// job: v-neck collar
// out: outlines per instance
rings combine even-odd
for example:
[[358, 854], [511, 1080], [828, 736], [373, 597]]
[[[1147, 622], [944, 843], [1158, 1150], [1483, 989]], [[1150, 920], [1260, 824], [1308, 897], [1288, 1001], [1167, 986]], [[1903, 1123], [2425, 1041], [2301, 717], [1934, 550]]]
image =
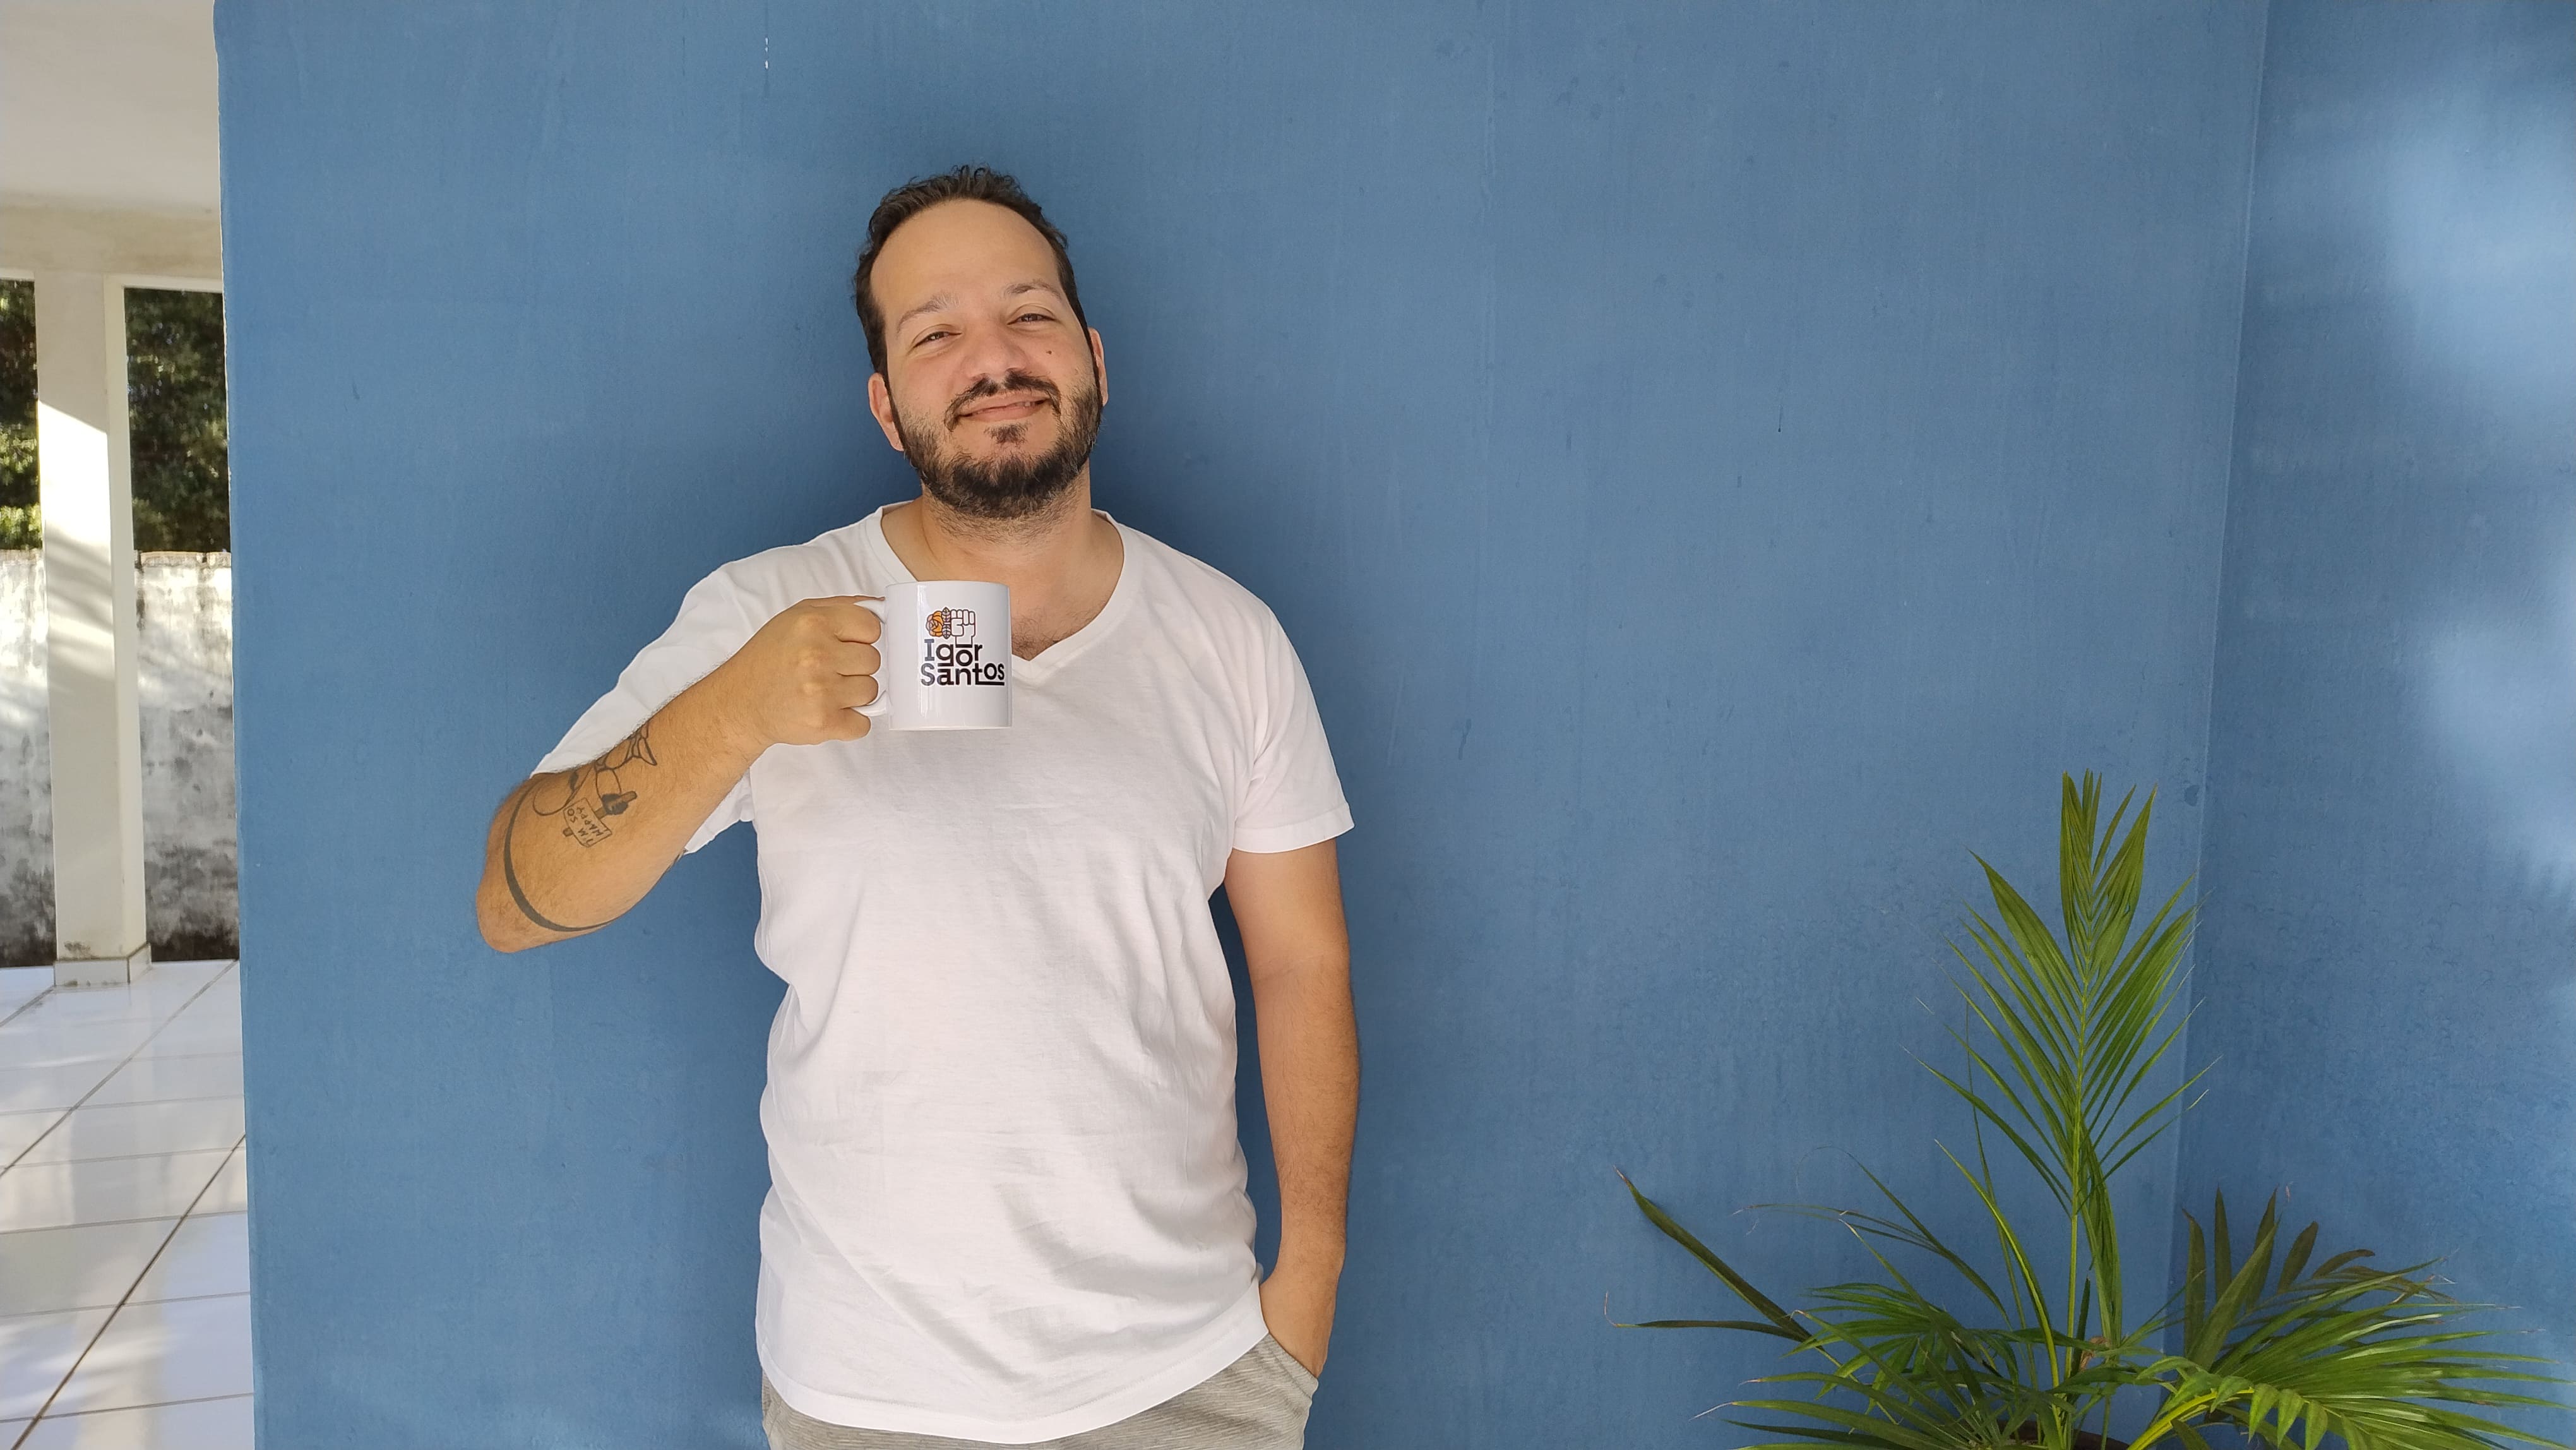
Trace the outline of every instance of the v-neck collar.
[[[1036, 686], [1060, 671], [1112, 629], [1130, 606], [1136, 590], [1137, 560], [1142, 537], [1096, 506], [1091, 512], [1119, 529], [1122, 554], [1117, 581], [1102, 608], [1082, 627], [1030, 659], [1011, 658], [1013, 682]], [[901, 560], [884, 535], [882, 522], [885, 505], [862, 519], [861, 537], [881, 570], [895, 582], [919, 582]]]

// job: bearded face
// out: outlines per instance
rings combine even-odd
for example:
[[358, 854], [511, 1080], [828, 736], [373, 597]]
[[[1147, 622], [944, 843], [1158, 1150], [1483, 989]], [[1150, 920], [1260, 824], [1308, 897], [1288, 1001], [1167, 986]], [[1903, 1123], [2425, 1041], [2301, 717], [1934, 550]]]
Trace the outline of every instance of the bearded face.
[[1065, 498], [1088, 465], [1106, 396], [1105, 362], [1071, 295], [1070, 281], [1048, 239], [1017, 211], [987, 202], [960, 200], [935, 204], [905, 220], [886, 237], [865, 282], [871, 315], [886, 319], [871, 346], [879, 370], [868, 379], [870, 412], [921, 477], [926, 497], [965, 520], [1004, 523], [1041, 516]]
[[[1070, 393], [1036, 372], [1014, 369], [999, 378], [984, 377], [951, 399], [936, 416], [897, 403], [894, 418], [903, 449], [930, 497], [964, 515], [988, 521], [1011, 521], [1040, 513], [1062, 496], [1085, 467], [1097, 437], [1102, 408], [1099, 389], [1089, 378], [1078, 380]], [[1004, 412], [1003, 421], [986, 421], [984, 413]]]

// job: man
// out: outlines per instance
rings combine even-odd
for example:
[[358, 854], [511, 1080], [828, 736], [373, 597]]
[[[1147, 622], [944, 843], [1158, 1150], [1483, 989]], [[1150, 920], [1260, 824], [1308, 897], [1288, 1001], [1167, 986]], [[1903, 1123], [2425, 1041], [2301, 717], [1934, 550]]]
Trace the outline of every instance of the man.
[[[1299, 1446], [1335, 1308], [1359, 1070], [1334, 840], [1351, 822], [1301, 665], [1269, 610], [1223, 575], [1093, 510], [1088, 459], [1106, 394], [1103, 342], [1083, 316], [1063, 238], [1008, 176], [966, 167], [894, 190], [877, 208], [853, 284], [871, 356], [870, 412], [921, 477], [922, 495], [812, 540], [728, 564], [689, 590], [676, 619], [494, 814], [477, 907], [486, 940], [512, 951], [599, 929], [637, 902], [676, 858], [740, 819], [757, 825], [763, 903], [755, 948], [789, 987], [770, 1035], [762, 1120], [770, 1155], [756, 1326], [767, 1431], [774, 1447]], [[869, 733], [879, 622], [858, 600], [910, 579], [992, 580], [1010, 588], [1014, 725], [991, 731]], [[1278, 1265], [1260, 1277], [1234, 1113], [1234, 1004], [1207, 899], [1224, 885], [1248, 956], [1283, 1207]]]

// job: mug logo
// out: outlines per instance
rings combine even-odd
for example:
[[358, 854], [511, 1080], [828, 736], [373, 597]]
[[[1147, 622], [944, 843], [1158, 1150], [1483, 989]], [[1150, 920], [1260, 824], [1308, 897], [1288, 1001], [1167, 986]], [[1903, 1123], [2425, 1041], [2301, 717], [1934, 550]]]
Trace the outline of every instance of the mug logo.
[[950, 606], [931, 611], [924, 619], [925, 631], [918, 680], [924, 686], [970, 685], [999, 687], [1007, 685], [1007, 666], [1004, 661], [983, 659], [983, 646], [975, 642], [977, 634], [976, 616], [971, 610]]

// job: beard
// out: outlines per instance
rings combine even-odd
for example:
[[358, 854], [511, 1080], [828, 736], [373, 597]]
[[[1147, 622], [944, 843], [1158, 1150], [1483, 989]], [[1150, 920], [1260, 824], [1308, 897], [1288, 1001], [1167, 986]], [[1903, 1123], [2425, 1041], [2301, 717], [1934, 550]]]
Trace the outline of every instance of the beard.
[[[897, 434], [928, 496], [967, 517], [996, 522], [1015, 521], [1044, 511], [1064, 495], [1085, 467], [1096, 439], [1102, 408], [1097, 385], [1077, 386], [1069, 405], [1053, 382], [1016, 369], [997, 381], [989, 377], [952, 400], [942, 421], [896, 411]], [[980, 462], [942, 443], [964, 409], [985, 398], [1013, 391], [1042, 395], [1060, 420], [1059, 437], [1043, 454]], [[993, 429], [995, 443], [1016, 444], [1026, 424], [1022, 421]]]

